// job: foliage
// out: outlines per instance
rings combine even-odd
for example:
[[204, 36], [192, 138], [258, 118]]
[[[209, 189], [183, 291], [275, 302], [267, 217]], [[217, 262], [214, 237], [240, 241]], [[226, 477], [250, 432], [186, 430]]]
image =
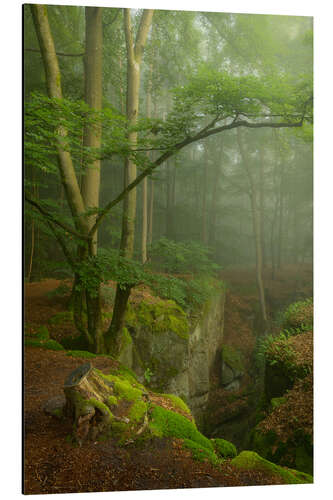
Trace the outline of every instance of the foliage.
[[144, 373], [144, 377], [147, 383], [149, 384], [150, 381], [152, 376], [153, 376], [153, 372], [151, 371], [149, 367], [147, 368], [146, 369]]
[[153, 267], [157, 264], [159, 269], [163, 268], [165, 272], [181, 274], [192, 273], [198, 274], [213, 275], [221, 268], [211, 260], [211, 250], [200, 243], [195, 241], [181, 242], [176, 242], [165, 238], [161, 238], [153, 244], [149, 252]]
[[293, 331], [298, 332], [300, 328], [301, 331], [312, 330], [313, 326], [313, 298], [309, 298], [303, 301], [298, 301], [292, 304], [288, 307], [284, 313], [283, 318], [283, 324], [284, 328], [289, 328]]

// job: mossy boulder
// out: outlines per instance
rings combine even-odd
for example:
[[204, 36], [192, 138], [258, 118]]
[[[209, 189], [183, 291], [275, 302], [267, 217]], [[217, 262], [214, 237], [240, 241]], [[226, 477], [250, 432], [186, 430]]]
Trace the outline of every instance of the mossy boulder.
[[236, 457], [237, 453], [237, 450], [235, 445], [229, 441], [219, 438], [218, 438], [211, 440], [213, 441], [213, 445], [218, 456], [225, 458], [232, 458]]
[[[132, 363], [128, 363], [140, 376], [142, 381], [146, 381], [152, 389], [162, 392], [169, 388], [169, 381], [182, 374], [188, 367], [189, 321], [184, 311], [172, 300], [157, 300], [156, 302], [150, 303], [143, 301], [136, 305], [130, 305], [126, 315], [126, 325], [133, 341], [132, 352]], [[188, 392], [187, 387], [180, 387], [179, 392]], [[144, 375], [149, 370], [149, 381]]]
[[231, 464], [236, 467], [241, 469], [262, 471], [280, 477], [282, 482], [285, 484], [296, 484], [313, 483], [313, 478], [311, 475], [292, 469], [277, 465], [265, 459], [253, 451], [242, 451], [239, 455], [232, 460]]

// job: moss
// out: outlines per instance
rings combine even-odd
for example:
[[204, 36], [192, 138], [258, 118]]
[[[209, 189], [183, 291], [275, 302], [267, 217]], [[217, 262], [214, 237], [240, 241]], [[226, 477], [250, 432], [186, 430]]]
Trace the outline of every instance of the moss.
[[51, 337], [49, 337], [49, 333], [48, 328], [44, 325], [43, 325], [39, 327], [35, 336], [36, 339], [41, 340], [47, 340]]
[[194, 423], [189, 420], [185, 417], [179, 414], [158, 406], [153, 406], [151, 413], [151, 420], [149, 424], [149, 428], [153, 434], [158, 437], [172, 437], [182, 439], [188, 439], [209, 450], [214, 451], [211, 441], [200, 433], [197, 429]]
[[189, 414], [191, 414], [191, 412], [189, 408], [185, 402], [179, 397], [173, 394], [162, 394], [162, 396], [167, 398], [172, 401], [172, 402], [176, 407]]
[[271, 401], [271, 405], [272, 409], [274, 409], [278, 407], [282, 404], [283, 404], [287, 401], [285, 397], [278, 397], [276, 398], [272, 398]]
[[244, 364], [242, 356], [240, 352], [232, 347], [228, 345], [223, 345], [222, 348], [222, 361], [224, 362], [234, 371], [244, 372]]
[[38, 347], [41, 348], [58, 351], [59, 350], [64, 350], [63, 346], [59, 343], [53, 339], [49, 339], [45, 341], [37, 340], [39, 339], [30, 338], [26, 338], [24, 342], [26, 346]]
[[236, 457], [237, 453], [237, 450], [234, 444], [226, 440], [218, 438], [212, 440], [216, 453], [220, 456], [226, 458], [232, 458]]
[[161, 300], [155, 303], [149, 303], [142, 300], [137, 306], [129, 306], [126, 315], [126, 324], [131, 327], [136, 328], [140, 325], [149, 328], [152, 332], [157, 334], [169, 331], [171, 331], [180, 337], [187, 340], [189, 337], [189, 323], [186, 315], [182, 308], [173, 301], [171, 300]]
[[285, 468], [275, 464], [263, 458], [255, 452], [251, 451], [243, 451], [231, 461], [232, 465], [238, 468], [245, 469], [252, 469], [265, 472], [279, 476], [285, 484], [295, 484], [312, 483], [314, 479], [308, 474], [291, 469]]
[[130, 410], [129, 417], [131, 421], [136, 422], [140, 422], [144, 417], [147, 412], [148, 405], [144, 401], [140, 401], [134, 402]]
[[308, 447], [304, 444], [297, 447], [296, 446], [295, 457], [295, 466], [298, 470], [312, 475], [313, 473], [313, 452], [309, 451]]
[[112, 408], [112, 406], [116, 406], [118, 403], [118, 399], [114, 396], [112, 395], [107, 398], [107, 402], [108, 406]]
[[85, 402], [87, 406], [91, 406], [99, 410], [102, 414], [103, 415], [110, 418], [111, 421], [113, 418], [112, 412], [110, 410], [107, 405], [100, 401], [94, 398], [91, 398]]
[[[128, 401], [137, 401], [142, 399], [143, 391], [141, 388], [134, 387], [130, 381], [126, 379], [123, 379], [118, 376], [112, 374], [106, 375], [99, 370], [97, 370], [100, 376], [113, 385], [115, 393], [118, 398], [126, 399]], [[136, 385], [141, 385], [137, 383]]]
[[64, 322], [71, 321], [69, 322], [73, 322], [73, 311], [63, 311], [54, 315], [49, 319], [49, 323], [52, 325], [58, 325]]
[[183, 444], [183, 448], [188, 449], [192, 452], [192, 456], [194, 460], [197, 460], [201, 462], [209, 461], [213, 465], [217, 465], [223, 461], [219, 460], [215, 452], [210, 449], [208, 449], [189, 439], [184, 439]]
[[96, 354], [92, 353], [88, 351], [76, 350], [69, 350], [71, 351], [67, 351], [66, 354], [67, 356], [85, 358], [89, 359], [92, 358], [96, 358]]

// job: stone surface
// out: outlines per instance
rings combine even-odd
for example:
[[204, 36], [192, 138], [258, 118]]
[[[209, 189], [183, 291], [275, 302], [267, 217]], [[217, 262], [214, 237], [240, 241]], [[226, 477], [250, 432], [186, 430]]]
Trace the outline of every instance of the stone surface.
[[225, 296], [223, 291], [211, 299], [204, 307], [201, 315], [189, 329], [188, 334], [179, 335], [173, 331], [156, 331], [147, 324], [129, 328], [133, 342], [132, 347], [132, 356], [127, 352], [127, 359], [132, 362], [129, 367], [135, 371], [143, 383], [147, 367], [152, 373], [149, 384], [156, 391], [176, 394], [186, 400], [196, 418], [200, 417], [200, 413], [206, 404], [208, 397], [210, 372], [222, 347], [223, 337], [224, 303]]

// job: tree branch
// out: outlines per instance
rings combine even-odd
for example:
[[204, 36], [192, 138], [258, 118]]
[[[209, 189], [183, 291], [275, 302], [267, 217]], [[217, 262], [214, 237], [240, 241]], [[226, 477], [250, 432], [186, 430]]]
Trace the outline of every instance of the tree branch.
[[113, 200], [108, 203], [100, 212], [94, 225], [89, 232], [89, 237], [92, 238], [102, 221], [110, 210], [117, 204], [147, 176], [151, 174], [155, 169], [169, 158], [189, 144], [196, 142], [212, 135], [239, 127], [256, 128], [274, 128], [301, 127], [303, 124], [303, 117], [300, 122], [290, 123], [286, 122], [274, 123], [262, 122], [264, 123], [252, 123], [242, 120], [208, 130], [206, 130], [207, 126], [192, 137], [188, 137], [164, 153], [151, 165], [138, 175], [135, 180], [131, 183]]
[[90, 240], [89, 236], [82, 235], [82, 234], [78, 232], [72, 227], [58, 220], [54, 215], [49, 212], [36, 201], [31, 198], [25, 193], [25, 200], [33, 206], [50, 222], [60, 227], [67, 232], [73, 235], [82, 240], [88, 241]]
[[137, 62], [140, 62], [142, 56], [143, 48], [145, 45], [148, 34], [152, 21], [154, 10], [152, 9], [145, 9], [141, 17], [140, 23], [137, 34], [134, 51]]
[[[55, 52], [57, 56], [75, 57], [83, 57], [85, 54], [85, 52], [76, 54], [72, 53]], [[31, 52], [41, 53], [40, 49], [26, 48], [23, 50]]]

